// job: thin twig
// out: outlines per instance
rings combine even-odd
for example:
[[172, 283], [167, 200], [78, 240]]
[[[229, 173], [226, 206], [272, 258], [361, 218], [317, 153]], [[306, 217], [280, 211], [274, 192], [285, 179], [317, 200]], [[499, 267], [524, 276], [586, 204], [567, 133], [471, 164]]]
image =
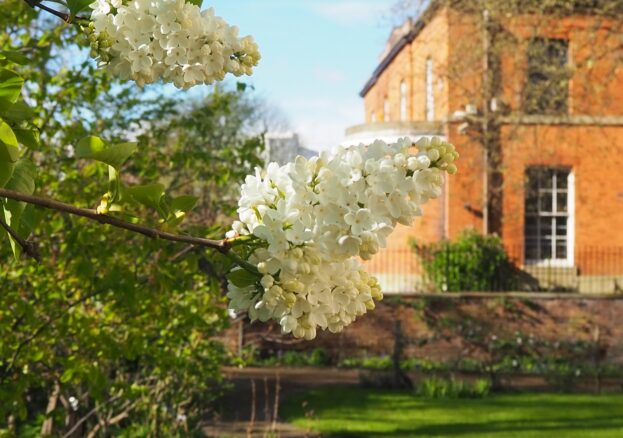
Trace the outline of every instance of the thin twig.
[[82, 208], [50, 199], [25, 194], [5, 189], [0, 189], [0, 198], [7, 198], [53, 210], [68, 213], [72, 215], [83, 217], [104, 224], [106, 224], [140, 234], [153, 239], [160, 239], [175, 242], [183, 243], [215, 249], [224, 254], [228, 254], [231, 244], [227, 239], [223, 240], [217, 240], [174, 234], [151, 228], [127, 222], [111, 216], [100, 214], [94, 210]]
[[84, 17], [77, 16], [73, 17], [69, 14], [55, 10], [41, 3], [41, 0], [24, 0], [30, 7], [34, 9], [38, 8], [55, 16], [61, 19], [69, 24], [76, 21], [88, 21], [88, 18]]
[[62, 438], [67, 438], [71, 436], [82, 424], [95, 414], [101, 409], [107, 405], [115, 401], [121, 397], [121, 395], [115, 395], [103, 403], [96, 406], [77, 422]]
[[23, 250], [25, 254], [34, 259], [40, 263], [41, 259], [38, 247], [35, 242], [25, 240], [19, 236], [15, 230], [13, 230], [0, 216], [0, 225], [11, 237], [15, 241], [16, 241]]

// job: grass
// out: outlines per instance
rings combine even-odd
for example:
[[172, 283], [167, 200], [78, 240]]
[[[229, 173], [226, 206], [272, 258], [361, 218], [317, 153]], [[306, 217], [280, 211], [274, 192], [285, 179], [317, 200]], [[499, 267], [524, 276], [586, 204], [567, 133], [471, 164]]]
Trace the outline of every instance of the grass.
[[469, 438], [473, 437], [520, 438], [588, 438], [623, 437], [623, 395], [526, 394], [492, 395], [482, 399], [452, 399], [440, 400], [426, 399], [404, 392], [335, 387], [316, 390], [290, 398], [280, 412], [285, 420], [303, 428], [319, 432], [324, 436], [341, 437], [452, 437]]

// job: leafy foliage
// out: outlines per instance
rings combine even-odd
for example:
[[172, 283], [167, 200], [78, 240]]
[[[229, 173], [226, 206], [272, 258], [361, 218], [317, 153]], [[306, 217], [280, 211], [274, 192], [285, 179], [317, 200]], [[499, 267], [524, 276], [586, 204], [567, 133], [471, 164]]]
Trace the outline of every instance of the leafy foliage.
[[412, 241], [413, 250], [419, 255], [426, 273], [441, 291], [473, 291], [514, 290], [518, 283], [518, 273], [505, 251], [500, 238], [492, 235], [486, 236], [468, 230], [459, 237], [456, 242], [444, 242], [433, 245], [419, 245]]
[[[153, 434], [189, 436], [197, 421], [224, 386], [219, 369], [226, 355], [216, 337], [228, 321], [221, 292], [223, 276], [231, 264], [220, 256], [146, 238], [0, 198], [0, 217], [21, 236], [39, 242], [42, 264], [19, 258], [19, 247], [0, 229], [0, 434], [55, 434], [81, 436], [100, 433], [118, 436], [146, 431]], [[198, 236], [219, 237], [235, 207], [233, 196], [239, 175], [259, 163], [264, 137], [253, 129], [258, 119], [257, 108], [243, 90], [230, 91], [217, 89], [205, 99], [180, 106], [178, 97], [155, 87], [143, 90], [113, 81], [88, 59], [87, 45], [75, 27], [37, 16], [23, 1], [4, 0], [0, 26], [0, 187], [26, 193], [34, 193], [85, 207], [104, 206], [107, 212], [125, 220]], [[85, 2], [71, 2], [74, 14]]]

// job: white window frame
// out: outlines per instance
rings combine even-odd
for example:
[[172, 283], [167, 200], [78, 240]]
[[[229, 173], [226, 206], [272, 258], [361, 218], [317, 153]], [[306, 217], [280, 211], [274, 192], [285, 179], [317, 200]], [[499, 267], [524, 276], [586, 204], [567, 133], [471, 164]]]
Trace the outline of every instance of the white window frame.
[[427, 58], [426, 62], [425, 73], [426, 101], [425, 99], [426, 109], [425, 107], [426, 119], [428, 121], [435, 121], [435, 110], [434, 87], [434, 77], [433, 62], [431, 58]]
[[[569, 169], [567, 177], [567, 213], [566, 258], [562, 259], [529, 259], [525, 257], [525, 265], [543, 267], [573, 267], [575, 262], [574, 258], [575, 240], [575, 175], [573, 169]], [[553, 209], [556, 210], [557, 196], [557, 191], [552, 188], [552, 195]], [[552, 168], [564, 168], [561, 166], [542, 166]], [[552, 249], [552, 254], [555, 254], [555, 243]], [[526, 237], [524, 233], [524, 250], [526, 243]], [[524, 211], [524, 222], [528, 216]], [[556, 232], [555, 227], [552, 227], [552, 233]]]
[[408, 116], [407, 113], [407, 91], [408, 91], [406, 82], [403, 80], [400, 85], [400, 120], [402, 121], [406, 121]]

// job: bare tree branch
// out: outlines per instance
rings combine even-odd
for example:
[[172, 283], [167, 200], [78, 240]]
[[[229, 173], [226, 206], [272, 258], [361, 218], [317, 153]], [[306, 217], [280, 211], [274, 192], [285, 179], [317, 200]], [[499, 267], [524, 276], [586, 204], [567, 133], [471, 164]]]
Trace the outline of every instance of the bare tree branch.
[[88, 18], [77, 16], [73, 17], [69, 14], [55, 10], [41, 3], [42, 0], [24, 0], [30, 7], [34, 9], [38, 8], [55, 16], [61, 19], [67, 23], [70, 24], [74, 22], [81, 21], [88, 21]]
[[77, 422], [62, 438], [67, 438], [71, 436], [82, 424], [95, 414], [101, 409], [107, 405], [115, 401], [121, 397], [121, 395], [116, 395], [101, 404], [96, 406]]
[[217, 240], [174, 234], [151, 228], [127, 222], [111, 216], [99, 214], [94, 210], [82, 208], [60, 202], [53, 200], [25, 194], [5, 189], [0, 189], [0, 198], [7, 198], [53, 210], [59, 211], [86, 218], [100, 223], [109, 225], [143, 235], [150, 238], [190, 244], [196, 246], [200, 246], [215, 249], [223, 254], [227, 254], [231, 246], [230, 242], [226, 239], [222, 240]]

